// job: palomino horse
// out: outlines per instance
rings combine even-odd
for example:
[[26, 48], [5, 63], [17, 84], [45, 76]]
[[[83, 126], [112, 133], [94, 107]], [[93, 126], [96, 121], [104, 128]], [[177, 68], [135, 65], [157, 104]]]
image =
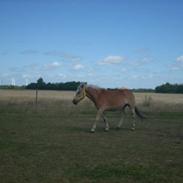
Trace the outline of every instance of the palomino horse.
[[[135, 98], [133, 94], [130, 90], [126, 89], [121, 89], [109, 90], [90, 85], [88, 85], [85, 83], [81, 83], [78, 87], [74, 98], [72, 102], [76, 105], [77, 104], [83, 99], [87, 96], [95, 105], [98, 111], [97, 112], [96, 120], [94, 122], [91, 129], [91, 132], [95, 132], [97, 122], [102, 118], [105, 123], [105, 131], [109, 131], [109, 124], [106, 119], [104, 115], [104, 111], [111, 110], [121, 110], [124, 115], [125, 113], [125, 108], [127, 105], [130, 109], [132, 113], [133, 118], [132, 125], [132, 130], [135, 130], [135, 119], [136, 113], [140, 118], [144, 118], [143, 117], [140, 113], [135, 105]], [[118, 128], [120, 128], [124, 120], [124, 116], [123, 114], [122, 116], [117, 127]]]

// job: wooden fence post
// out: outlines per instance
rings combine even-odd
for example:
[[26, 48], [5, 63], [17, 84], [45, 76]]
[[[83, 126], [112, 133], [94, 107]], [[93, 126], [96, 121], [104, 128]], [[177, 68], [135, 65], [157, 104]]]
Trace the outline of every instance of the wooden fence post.
[[36, 107], [38, 103], [38, 89], [36, 87]]

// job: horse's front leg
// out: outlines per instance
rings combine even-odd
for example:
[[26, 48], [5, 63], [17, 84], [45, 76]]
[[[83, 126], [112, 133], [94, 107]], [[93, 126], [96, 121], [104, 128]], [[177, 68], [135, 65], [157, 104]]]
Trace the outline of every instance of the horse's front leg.
[[91, 130], [92, 133], [94, 133], [96, 128], [97, 123], [100, 119], [103, 113], [103, 110], [99, 109], [97, 112], [96, 119], [93, 124]]
[[116, 129], [120, 129], [124, 122], [125, 118], [126, 115], [124, 110], [122, 110], [121, 114], [121, 118], [116, 128]]

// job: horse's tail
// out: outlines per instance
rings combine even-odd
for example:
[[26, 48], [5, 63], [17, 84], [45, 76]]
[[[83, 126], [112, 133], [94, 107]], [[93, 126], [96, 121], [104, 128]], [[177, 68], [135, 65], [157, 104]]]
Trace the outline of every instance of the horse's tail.
[[135, 107], [135, 111], [136, 115], [142, 119], [145, 119], [146, 117], [140, 113], [137, 107]]

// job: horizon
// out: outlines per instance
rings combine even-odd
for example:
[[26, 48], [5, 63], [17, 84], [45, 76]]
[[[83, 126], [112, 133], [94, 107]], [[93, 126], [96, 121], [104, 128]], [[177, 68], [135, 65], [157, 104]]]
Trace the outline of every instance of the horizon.
[[[45, 83], [44, 78], [40, 77], [37, 81], [25, 84], [20, 85], [16, 85], [15, 81], [11, 81], [13, 82], [10, 84], [6, 84], [4, 85], [0, 84], [0, 85], [0, 89], [4, 89], [2, 88], [1, 87], [13, 87], [13, 88], [10, 89], [14, 89], [15, 86], [16, 89], [16, 87], [19, 88], [23, 88], [27, 89], [26, 87], [31, 84], [33, 84], [38, 83], [36, 82], [40, 79], [43, 79], [43, 82], [46, 84], [50, 84], [48, 83], [55, 84], [60, 84], [60, 83], [62, 84], [75, 82], [76, 83], [81, 83], [85, 81], [74, 81], [58, 82], [46, 82]], [[163, 85], [167, 84], [174, 85], [183, 85], [183, 83], [173, 83], [165, 82], [167, 83], [163, 83], [154, 87], [155, 88], [128, 88], [126, 89], [135, 90], [151, 90], [155, 91], [156, 88]], [[108, 89], [118, 89], [121, 87], [101, 87], [97, 85], [93, 84], [92, 84], [85, 82], [88, 85], [96, 86], [96, 87]]]
[[0, 20], [1, 24], [0, 35], [1, 44], [0, 45], [0, 85], [25, 85], [32, 82], [36, 82], [38, 78], [42, 77], [46, 83], [66, 82], [73, 81], [85, 81], [92, 84], [107, 88], [118, 88], [122, 87], [151, 89], [164, 83], [183, 83], [183, 26], [182, 22], [183, 16], [183, 1], [178, 0], [172, 1], [158, 0], [160, 1], [144, 0], [137, 1], [133, 0], [125, 0], [121, 1], [115, 0], [93, 0], [95, 1], [73, 0], [62, 1], [54, 0], [25, 1], [19, 0], [2, 0], [0, 3]]

